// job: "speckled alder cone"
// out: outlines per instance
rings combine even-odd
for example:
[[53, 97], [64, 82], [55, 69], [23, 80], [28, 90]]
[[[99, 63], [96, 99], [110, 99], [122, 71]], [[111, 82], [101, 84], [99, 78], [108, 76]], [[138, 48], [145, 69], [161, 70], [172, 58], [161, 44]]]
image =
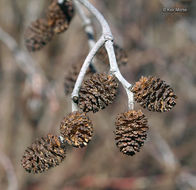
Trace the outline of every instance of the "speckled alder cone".
[[147, 132], [149, 128], [147, 123], [147, 119], [141, 110], [137, 111], [133, 110], [130, 110], [130, 111], [120, 114], [116, 117], [116, 121], [115, 123], [116, 127], [115, 134], [115, 138], [117, 147], [119, 148], [121, 152], [127, 155], [131, 155], [131, 156], [135, 155], [135, 153], [140, 151], [141, 148], [144, 144], [145, 139], [146, 141], [147, 136]]
[[93, 126], [92, 122], [86, 114], [78, 111], [77, 112], [73, 112], [66, 116], [62, 122], [61, 121], [60, 130], [61, 134], [68, 144], [78, 148], [81, 148], [85, 146], [89, 143], [92, 137], [93, 133]]
[[28, 50], [28, 51], [32, 52], [37, 51], [41, 49], [51, 41], [54, 35], [59, 34], [67, 30], [72, 19], [74, 15], [74, 10], [73, 5], [71, 0], [65, 0], [63, 4], [59, 5], [57, 0], [53, 0], [48, 9], [46, 13], [46, 18], [41, 18], [31, 23], [31, 25], [26, 29], [25, 34], [25, 43]]
[[151, 76], [149, 77], [141, 77], [139, 81], [135, 83], [135, 84], [132, 89], [132, 91], [134, 94], [134, 98], [142, 107], [147, 109], [150, 111], [165, 112], [170, 110], [176, 105], [176, 101], [177, 97], [174, 93], [173, 89], [162, 80], [160, 78], [156, 78], [156, 77]]
[[54, 34], [52, 28], [50, 27], [45, 19], [37, 19], [37, 20], [31, 23], [31, 24], [26, 30], [24, 36], [25, 34], [25, 43], [28, 50], [29, 51], [35, 51], [39, 50], [45, 46], [48, 42], [50, 42], [53, 37]]
[[104, 73], [98, 73], [94, 74], [82, 84], [81, 89], [80, 87], [79, 97], [77, 101], [79, 108], [85, 112], [89, 112], [91, 111], [95, 113], [101, 109], [103, 109], [107, 106], [113, 102], [116, 96], [118, 85], [118, 83], [114, 75], [108, 75]]
[[56, 136], [51, 134], [49, 134], [45, 137], [43, 137], [35, 141], [31, 146], [26, 149], [22, 158], [21, 163], [25, 170], [30, 173], [41, 173], [49, 169], [49, 168], [54, 167], [58, 165], [65, 159], [66, 151], [65, 145], [61, 143], [60, 139]]
[[58, 0], [53, 0], [48, 9], [47, 13], [48, 25], [52, 27], [54, 34], [59, 34], [65, 31], [66, 31], [69, 26], [70, 21], [71, 23], [72, 18], [74, 15], [74, 11], [73, 4], [71, 0], [67, 0], [62, 3], [64, 4], [58, 4]]

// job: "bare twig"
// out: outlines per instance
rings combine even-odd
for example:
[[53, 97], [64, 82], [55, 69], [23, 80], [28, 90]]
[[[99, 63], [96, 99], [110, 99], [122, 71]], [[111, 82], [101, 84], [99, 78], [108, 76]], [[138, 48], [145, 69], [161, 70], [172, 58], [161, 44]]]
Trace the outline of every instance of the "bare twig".
[[168, 144], [162, 136], [156, 131], [152, 129], [149, 134], [149, 141], [151, 142], [149, 145], [149, 147], [152, 152], [151, 152], [153, 157], [165, 167], [166, 167], [166, 169], [171, 171], [175, 171], [179, 165], [178, 161], [176, 157]]
[[87, 17], [82, 8], [80, 3], [76, 0], [74, 0], [74, 3], [77, 11], [79, 15], [83, 22], [84, 28], [85, 31], [88, 38], [88, 40], [89, 48], [92, 49], [95, 44], [94, 34], [94, 30], [91, 24], [91, 22], [90, 18]]
[[[129, 109], [133, 109], [134, 107], [134, 103], [133, 94], [130, 90], [132, 86], [122, 75], [118, 67], [114, 50], [113, 43], [113, 36], [111, 32], [110, 28], [107, 22], [101, 13], [87, 0], [77, 0], [82, 4], [96, 17], [102, 28], [102, 35], [100, 39], [95, 45], [89, 53], [80, 72], [73, 91], [72, 96], [72, 101], [74, 97], [78, 97], [78, 93], [83, 80], [87, 69], [91, 62], [94, 56], [101, 46], [104, 44], [108, 54], [110, 65], [110, 72], [116, 76], [121, 83], [125, 89], [128, 97], [128, 105]], [[73, 101], [72, 105], [72, 110], [77, 110], [77, 106]], [[63, 1], [64, 0], [60, 0], [57, 2], [62, 3]], [[90, 22], [88, 21], [86, 20], [86, 22]]]
[[[84, 30], [88, 39], [88, 44], [90, 51], [96, 43], [95, 41], [94, 30], [92, 25], [91, 20], [90, 18], [86, 16], [85, 12], [83, 11], [82, 6], [77, 0], [74, 0], [74, 4], [79, 16], [80, 16], [81, 19], [83, 23]], [[93, 59], [90, 64], [90, 67], [95, 71], [99, 70], [98, 69], [95, 64], [96, 60], [97, 59]]]
[[42, 70], [36, 63], [28, 53], [20, 48], [14, 38], [11, 36], [1, 28], [0, 29], [0, 39], [11, 51], [16, 61], [16, 63], [19, 67], [27, 76], [27, 81], [28, 83], [31, 87], [33, 92], [41, 95], [42, 93], [46, 95], [46, 96], [49, 100], [52, 106], [53, 105], [55, 104], [58, 108], [58, 104], [56, 98], [56, 94], [54, 90], [49, 84], [48, 80], [46, 79], [44, 74]]
[[[81, 69], [75, 84], [72, 94], [72, 99], [74, 99], [74, 97], [78, 97], [78, 95], [80, 88], [81, 85], [87, 70], [93, 58], [98, 50], [105, 42], [105, 39], [102, 35], [101, 37], [89, 53], [85, 60], [85, 61]], [[77, 106], [74, 102], [73, 100], [72, 103], [72, 111], [74, 111], [78, 110]]]
[[[196, 187], [196, 176], [195, 176], [190, 173], [186, 171], [183, 171], [183, 168], [180, 167], [180, 163], [167, 142], [157, 131], [153, 130], [151, 130], [151, 132], [148, 139], [149, 139], [150, 143], [148, 148], [148, 152], [150, 152], [155, 159], [165, 167], [167, 171], [169, 171], [175, 175], [176, 182], [182, 184], [188, 184], [191, 188], [195, 189]], [[179, 173], [175, 171], [179, 170]], [[185, 188], [181, 188], [179, 189], [183, 189]]]
[[6, 32], [1, 28], [0, 29], [0, 40], [10, 49], [16, 60], [18, 65], [27, 75], [27, 76], [31, 78], [32, 81], [32, 76], [36, 73], [38, 69], [36, 67], [34, 62], [31, 57], [32, 56], [27, 55], [27, 53], [23, 51], [22, 52], [18, 46], [17, 42]]
[[118, 67], [114, 50], [113, 43], [113, 36], [111, 32], [110, 28], [107, 22], [100, 12], [91, 4], [86, 0], [79, 0], [97, 19], [101, 25], [102, 29], [103, 36], [104, 36], [106, 41], [105, 43], [105, 47], [107, 51], [109, 59], [110, 65], [110, 72], [116, 76], [126, 90], [127, 94], [129, 98], [129, 102], [128, 104], [130, 109], [133, 109], [134, 102], [132, 92], [130, 92], [130, 88], [133, 86], [128, 82], [127, 82], [121, 74], [121, 73]]
[[8, 182], [8, 186], [7, 190], [17, 190], [18, 188], [18, 184], [16, 176], [14, 170], [13, 166], [10, 160], [4, 153], [0, 151], [0, 162], [4, 169], [5, 169], [7, 176]]
[[196, 189], [196, 176], [195, 176], [190, 173], [183, 171], [182, 171], [178, 177], [178, 181], [179, 179], [180, 183], [185, 184], [189, 184], [190, 187], [194, 189]]

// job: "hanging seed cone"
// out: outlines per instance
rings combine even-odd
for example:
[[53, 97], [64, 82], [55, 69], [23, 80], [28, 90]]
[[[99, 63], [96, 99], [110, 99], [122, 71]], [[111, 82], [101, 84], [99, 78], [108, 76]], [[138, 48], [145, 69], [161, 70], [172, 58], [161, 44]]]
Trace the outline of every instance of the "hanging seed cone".
[[[65, 95], [67, 95], [72, 92], [76, 81], [79, 73], [82, 66], [82, 64], [74, 63], [76, 64], [72, 64], [70, 69], [66, 74], [64, 80], [64, 89]], [[86, 73], [86, 76], [89, 76], [96, 72], [94, 67], [91, 64], [90, 66]]]
[[72, 18], [74, 14], [74, 10], [72, 1], [70, 0], [65, 0], [64, 3], [60, 4], [58, 4], [58, 0], [53, 0], [49, 7], [47, 12], [48, 24], [52, 27], [55, 34], [58, 34], [64, 32], [69, 27], [69, 23], [70, 23]]
[[25, 43], [27, 48], [30, 52], [39, 50], [43, 47], [49, 42], [50, 42], [53, 36], [53, 32], [51, 28], [48, 24], [46, 20], [44, 19], [39, 19], [35, 21], [31, 23], [31, 24], [26, 30], [24, 35], [25, 37]]
[[50, 134], [49, 134], [45, 137], [43, 137], [37, 140], [29, 147], [25, 150], [21, 163], [23, 167], [27, 172], [32, 173], [41, 173], [47, 170], [52, 167], [54, 167], [58, 165], [64, 160], [65, 156], [65, 146], [63, 145], [58, 137]]
[[[123, 49], [118, 45], [114, 43], [114, 49], [116, 57], [117, 62], [119, 67], [124, 66], [127, 64], [128, 60], [127, 54], [126, 53], [124, 49]], [[109, 62], [106, 50], [105, 50], [104, 46], [100, 48], [96, 55], [100, 61], [101, 60], [104, 64], [105, 63], [109, 65]]]
[[112, 75], [108, 75], [104, 73], [98, 74], [100, 73], [95, 73], [97, 74], [93, 74], [89, 79], [85, 81], [81, 87], [79, 94], [79, 98], [78, 103], [79, 108], [85, 112], [93, 111], [94, 113], [100, 110], [101, 109], [103, 109], [110, 104], [111, 104], [116, 96], [118, 85], [116, 78]]
[[61, 123], [60, 128], [60, 132], [61, 134], [67, 142], [69, 144], [75, 147], [80, 148], [87, 146], [91, 139], [93, 134], [93, 126], [92, 122], [85, 113], [83, 113], [76, 111], [78, 112], [73, 112], [71, 113], [66, 117], [64, 119]]
[[141, 79], [137, 82], [135, 84], [132, 89], [133, 94], [134, 92], [134, 97], [137, 102], [144, 108], [148, 109], [150, 111], [165, 112], [170, 110], [176, 105], [176, 101], [177, 97], [174, 93], [172, 88], [168, 85], [164, 81], [159, 78], [154, 77], [150, 76], [151, 77], [141, 77]]
[[116, 124], [115, 137], [117, 147], [119, 148], [122, 153], [133, 156], [135, 153], [140, 151], [140, 148], [143, 146], [145, 139], [146, 141], [148, 128], [147, 121], [147, 119], [140, 109], [139, 111], [132, 110], [121, 114], [120, 114], [117, 116], [115, 124]]

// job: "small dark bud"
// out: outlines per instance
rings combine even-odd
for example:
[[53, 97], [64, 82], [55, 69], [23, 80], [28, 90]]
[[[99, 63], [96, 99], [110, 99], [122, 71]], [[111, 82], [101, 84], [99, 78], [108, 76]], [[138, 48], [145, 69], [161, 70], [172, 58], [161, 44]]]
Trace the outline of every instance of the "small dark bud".
[[28, 50], [29, 51], [31, 52], [39, 50], [45, 46], [49, 42], [50, 42], [53, 37], [54, 34], [51, 28], [48, 24], [46, 20], [44, 19], [39, 19], [35, 21], [31, 23], [31, 24], [26, 30], [24, 35], [25, 37], [25, 43]]

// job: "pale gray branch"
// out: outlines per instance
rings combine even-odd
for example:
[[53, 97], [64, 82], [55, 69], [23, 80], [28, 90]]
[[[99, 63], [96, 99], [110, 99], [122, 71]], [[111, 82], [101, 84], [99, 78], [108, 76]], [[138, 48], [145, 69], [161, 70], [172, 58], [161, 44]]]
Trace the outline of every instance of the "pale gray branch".
[[114, 50], [113, 43], [113, 36], [111, 32], [110, 28], [107, 22], [103, 16], [92, 4], [87, 1], [89, 0], [77, 0], [79, 1], [96, 17], [102, 28], [102, 32], [103, 36], [105, 39], [105, 47], [107, 51], [109, 59], [110, 65], [110, 72], [116, 76], [121, 83], [125, 89], [128, 97], [128, 105], [129, 109], [133, 109], [134, 107], [134, 101], [133, 94], [130, 90], [132, 86], [122, 75], [118, 67]]
[[178, 177], [179, 182], [183, 184], [189, 184], [190, 187], [194, 189], [196, 189], [196, 176], [195, 176], [188, 172], [182, 171]]
[[154, 158], [164, 166], [167, 170], [174, 171], [176, 170], [179, 164], [177, 159], [170, 147], [163, 137], [156, 131], [153, 129], [151, 129], [150, 133], [148, 138], [150, 142], [149, 147]]
[[[107, 22], [101, 13], [87, 0], [74, 0], [75, 4], [81, 17], [86, 25], [86, 29], [85, 27], [86, 32], [92, 32], [92, 28], [89, 28], [88, 25], [90, 24], [90, 20], [86, 17], [82, 10], [80, 10], [81, 8], [79, 5], [78, 1], [82, 4], [96, 17], [102, 28], [102, 35], [98, 42], [95, 44], [92, 43], [93, 48], [92, 49], [89, 53], [82, 67], [77, 79], [74, 89], [72, 93], [72, 100], [73, 100], [74, 97], [78, 97], [78, 94], [83, 80], [86, 73], [87, 69], [91, 63], [93, 58], [101, 46], [104, 44], [108, 54], [110, 65], [110, 72], [116, 76], [125, 89], [128, 97], [128, 105], [129, 109], [133, 109], [134, 107], [134, 101], [133, 94], [130, 90], [132, 86], [122, 75], [118, 67], [114, 50], [113, 43], [113, 36], [109, 26]], [[72, 106], [72, 110], [74, 111], [78, 109], [76, 104], [72, 101]], [[64, 0], [58, 0], [58, 4], [59, 2], [60, 4], [64, 2]]]
[[18, 65], [30, 78], [35, 74], [37, 70], [34, 62], [31, 57], [32, 56], [27, 55], [27, 53], [19, 49], [18, 45], [14, 38], [12, 37], [6, 32], [1, 28], [0, 29], [0, 39], [11, 51], [16, 60]]
[[[82, 8], [82, 5], [76, 0], [74, 0], [74, 4], [79, 16], [81, 19], [83, 23], [85, 33], [86, 33], [88, 40], [88, 45], [90, 50], [92, 49], [96, 42], [95, 43], [94, 31], [91, 21], [92, 20], [88, 17], [86, 15]], [[90, 65], [93, 69], [93, 70], [97, 71], [98, 69], [95, 64], [96, 60], [97, 59], [93, 59]]]
[[11, 160], [2, 152], [0, 150], [0, 162], [4, 169], [5, 169], [8, 181], [8, 186], [7, 190], [18, 190], [18, 184], [16, 176], [14, 170]]
[[91, 24], [91, 20], [87, 17], [82, 8], [80, 4], [77, 0], [74, 0], [74, 3], [77, 11], [82, 21], [83, 21], [84, 29], [86, 33], [88, 38], [88, 43], [91, 50], [95, 44], [94, 35], [94, 30]]
[[1, 28], [0, 29], [0, 41], [1, 41], [9, 48], [13, 55], [16, 61], [16, 63], [22, 71], [26, 74], [28, 83], [31, 87], [33, 92], [39, 94], [40, 94], [44, 93], [50, 101], [51, 105], [54, 104], [58, 105], [56, 97], [56, 93], [55, 93], [54, 89], [52, 89], [42, 70], [32, 58], [29, 54], [29, 53], [21, 49], [18, 45], [14, 38], [6, 32]]
[[[92, 60], [96, 53], [99, 49], [105, 42], [105, 40], [104, 36], [101, 36], [101, 37], [93, 47], [86, 58], [82, 67], [79, 74], [74, 87], [72, 94], [72, 100], [74, 97], [78, 97], [78, 94], [83, 80], [87, 70]], [[78, 109], [76, 104], [72, 101], [72, 111], [76, 111]]]
[[95, 16], [101, 25], [102, 29], [102, 32], [105, 37], [108, 36], [113, 39], [113, 37], [109, 26], [107, 22], [101, 13], [87, 0], [77, 0], [80, 2]]

